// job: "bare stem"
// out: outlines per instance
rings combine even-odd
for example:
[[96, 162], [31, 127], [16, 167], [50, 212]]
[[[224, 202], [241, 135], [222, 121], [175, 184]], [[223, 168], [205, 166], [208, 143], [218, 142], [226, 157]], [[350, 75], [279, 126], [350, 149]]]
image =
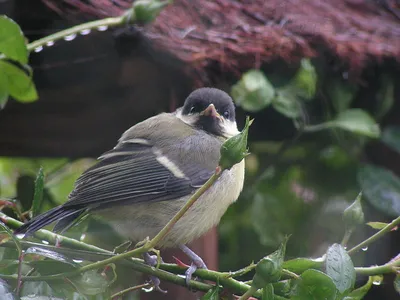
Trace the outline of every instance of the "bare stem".
[[111, 298], [112, 299], [120, 297], [127, 293], [138, 290], [144, 288], [150, 287], [151, 285], [150, 283], [146, 283], [144, 284], [143, 284], [131, 287], [128, 288], [120, 291], [112, 295]]
[[389, 232], [398, 225], [400, 224], [400, 216], [394, 220], [379, 231], [367, 239], [357, 245], [348, 251], [349, 256], [350, 255], [353, 254], [359, 250], [367, 246], [380, 238], [388, 232]]

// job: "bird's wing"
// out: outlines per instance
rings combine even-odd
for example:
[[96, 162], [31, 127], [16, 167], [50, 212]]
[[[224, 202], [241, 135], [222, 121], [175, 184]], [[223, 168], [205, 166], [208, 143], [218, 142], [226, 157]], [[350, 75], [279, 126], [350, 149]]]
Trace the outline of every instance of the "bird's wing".
[[[184, 149], [180, 149], [179, 156], [171, 152], [170, 158], [146, 139], [134, 138], [120, 143], [117, 147], [100, 157], [100, 162], [82, 174], [77, 181], [68, 201], [64, 205], [65, 209], [69, 207], [95, 209], [107, 208], [112, 205], [162, 201], [174, 199], [193, 193], [196, 189], [207, 181], [214, 172], [217, 162], [213, 168], [201, 166], [197, 159], [186, 159], [194, 152], [188, 147], [186, 156]], [[176, 157], [185, 157], [184, 164]], [[171, 160], [172, 156], [176, 160]]]

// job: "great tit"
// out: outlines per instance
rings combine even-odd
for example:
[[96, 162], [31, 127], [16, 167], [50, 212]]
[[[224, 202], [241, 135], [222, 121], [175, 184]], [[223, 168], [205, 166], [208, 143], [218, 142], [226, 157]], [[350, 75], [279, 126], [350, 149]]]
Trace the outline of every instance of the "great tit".
[[[103, 216], [120, 235], [135, 242], [154, 237], [189, 199], [214, 173], [219, 161], [221, 145], [229, 138], [239, 133], [235, 119], [235, 109], [232, 99], [227, 93], [215, 88], [201, 88], [192, 92], [185, 101], [184, 106], [171, 113], [162, 113], [135, 125], [124, 133], [114, 148], [99, 157], [99, 162], [84, 172], [77, 180], [67, 202], [34, 218], [16, 230], [16, 234], [30, 234], [51, 223], [56, 222], [54, 231], [61, 232], [69, 228], [77, 218], [87, 214], [93, 214]], [[184, 245], [199, 237], [219, 222], [229, 205], [237, 199], [243, 187], [244, 177], [244, 160], [229, 170], [224, 170], [217, 182], [200, 197], [197, 201], [174, 226], [158, 247], [173, 247], [178, 246], [193, 259], [197, 266], [205, 267], [204, 263]]]

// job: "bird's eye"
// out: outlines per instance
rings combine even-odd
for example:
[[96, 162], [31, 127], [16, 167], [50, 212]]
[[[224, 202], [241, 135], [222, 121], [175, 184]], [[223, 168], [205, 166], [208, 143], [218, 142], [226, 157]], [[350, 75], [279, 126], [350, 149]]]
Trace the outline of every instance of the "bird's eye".
[[196, 107], [192, 106], [189, 112], [189, 114], [193, 114], [195, 110], [195, 108]]
[[229, 119], [230, 115], [229, 111], [225, 111], [223, 114], [223, 115], [225, 119]]

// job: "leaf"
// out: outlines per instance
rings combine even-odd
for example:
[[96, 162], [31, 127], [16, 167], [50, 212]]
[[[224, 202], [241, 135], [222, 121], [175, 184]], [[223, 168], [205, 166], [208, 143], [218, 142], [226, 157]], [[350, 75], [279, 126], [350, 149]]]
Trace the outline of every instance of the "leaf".
[[370, 289], [374, 280], [374, 278], [372, 275], [368, 280], [366, 284], [350, 292], [348, 296], [344, 297], [343, 300], [360, 300], [364, 298], [364, 297]]
[[397, 293], [400, 294], [400, 276], [398, 273], [397, 276], [395, 278], [394, 283], [394, 287]]
[[27, 72], [16, 66], [6, 61], [0, 61], [0, 73], [3, 72], [7, 78], [7, 83], [9, 94], [14, 98], [19, 101], [24, 102], [31, 102], [37, 100], [38, 98], [37, 92], [34, 84], [32, 80], [32, 76], [30, 67], [26, 65], [23, 66]]
[[4, 73], [0, 72], [0, 110], [4, 108], [8, 100], [9, 95], [8, 88], [8, 83], [7, 78]]
[[38, 172], [35, 182], [34, 194], [32, 204], [31, 211], [32, 217], [34, 217], [38, 215], [40, 211], [41, 204], [43, 199], [44, 179], [44, 177], [43, 168], [41, 167]]
[[381, 137], [381, 141], [388, 146], [399, 153], [400, 153], [400, 126], [389, 126], [384, 129]]
[[276, 95], [272, 101], [272, 105], [276, 111], [277, 110], [280, 113], [287, 117], [292, 119], [297, 118], [301, 115], [302, 111], [302, 109], [300, 103], [298, 102], [296, 92], [291, 89], [287, 89], [283, 88], [285, 89], [279, 89], [276, 91]]
[[394, 173], [389, 170], [368, 164], [366, 164], [358, 169], [357, 179], [365, 197], [375, 208], [391, 216], [396, 217], [400, 215], [400, 179]]
[[0, 16], [0, 52], [3, 53], [6, 57], [24, 64], [28, 63], [28, 51], [25, 42], [25, 38], [18, 24], [11, 19], [3, 15], [4, 16]]
[[78, 291], [79, 292], [86, 295], [94, 295], [99, 294], [105, 292], [109, 284], [105, 278], [95, 270], [90, 270], [77, 277], [70, 278], [71, 282]]
[[333, 121], [329, 122], [329, 127], [335, 127], [343, 129], [360, 135], [364, 135], [373, 138], [378, 138], [380, 135], [380, 129], [373, 118], [365, 111], [361, 109], [349, 109], [342, 112], [337, 115], [337, 116]]
[[333, 244], [328, 250], [326, 254], [326, 273], [333, 281], [338, 291], [342, 294], [349, 290], [353, 288], [355, 281], [356, 275], [353, 263], [350, 257], [344, 248], [339, 244]]
[[7, 282], [0, 279], [0, 299], [5, 300], [15, 300], [18, 298], [14, 296], [11, 289], [8, 285]]
[[321, 267], [324, 261], [322, 258], [317, 259], [303, 258], [298, 258], [290, 260], [284, 262], [283, 264], [283, 268], [288, 270], [297, 274], [301, 274], [302, 273], [308, 269], [317, 269]]
[[380, 230], [387, 226], [388, 224], [389, 223], [379, 222], [367, 222], [369, 223], [365, 223], [369, 226], [374, 229]]
[[261, 299], [264, 300], [274, 300], [274, 288], [272, 284], [270, 283], [271, 284], [267, 284], [262, 290], [262, 294]]
[[351, 103], [353, 100], [358, 89], [358, 86], [350, 83], [339, 78], [330, 79], [327, 85], [326, 91], [336, 112], [342, 112], [346, 110], [350, 107]]
[[273, 291], [275, 295], [284, 296], [290, 296], [292, 288], [292, 280], [284, 280], [274, 283], [272, 283], [273, 287]]
[[236, 84], [232, 86], [231, 93], [234, 100], [237, 105], [241, 106], [244, 110], [252, 112], [256, 112], [270, 105], [275, 93], [274, 88], [268, 80], [262, 71], [256, 70], [251, 70], [245, 73], [244, 73], [242, 77]]
[[303, 58], [300, 63], [300, 67], [295, 76], [292, 84], [296, 86], [298, 95], [303, 97], [306, 99], [312, 99], [315, 95], [317, 83], [317, 74], [315, 69], [311, 62], [309, 58]]
[[291, 299], [296, 300], [322, 300], [320, 299], [329, 300], [334, 300], [336, 296], [337, 292], [335, 285], [330, 277], [322, 272], [313, 269], [309, 269], [303, 273], [297, 281], [297, 285], [295, 293]]
[[220, 289], [218, 286], [215, 286], [207, 292], [201, 299], [202, 300], [218, 300], [220, 299], [219, 295]]
[[346, 226], [346, 229], [351, 229], [357, 226], [358, 225], [364, 224], [364, 214], [361, 203], [362, 193], [360, 192], [355, 201], [349, 206], [344, 210], [343, 216], [343, 220]]
[[18, 239], [8, 227], [1, 221], [0, 222], [0, 229], [2, 229], [8, 234], [10, 238], [15, 244], [19, 254], [20, 256], [22, 253], [22, 248], [19, 240]]
[[[42, 300], [49, 299], [60, 300], [60, 298], [56, 298], [54, 297], [56, 293], [50, 286], [50, 285], [43, 281], [28, 281], [23, 284], [21, 292], [21, 299], [27, 300], [29, 299]], [[31, 296], [35, 297], [37, 298], [30, 298]]]

